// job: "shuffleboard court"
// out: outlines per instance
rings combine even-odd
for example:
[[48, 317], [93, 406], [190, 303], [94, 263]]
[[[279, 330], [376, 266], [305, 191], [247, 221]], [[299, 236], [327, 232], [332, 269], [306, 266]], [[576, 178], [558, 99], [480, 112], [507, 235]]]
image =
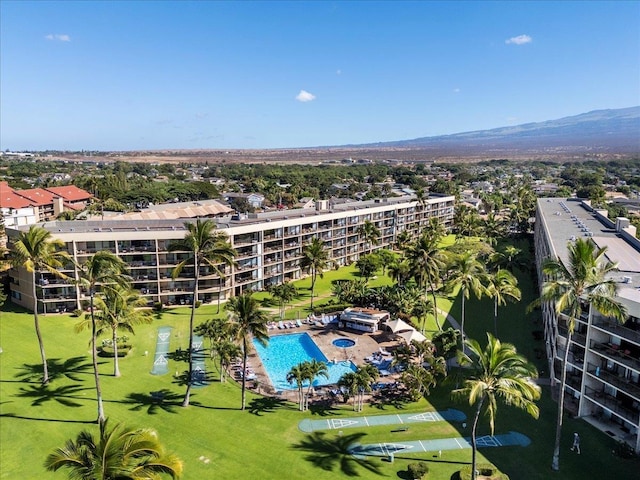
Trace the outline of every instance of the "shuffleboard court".
[[169, 369], [168, 366], [168, 356], [170, 341], [172, 327], [160, 327], [157, 333], [156, 350], [155, 352], [153, 366], [151, 374], [156, 375], [162, 375], [168, 373]]
[[206, 376], [205, 359], [204, 342], [202, 336], [194, 335], [192, 345], [192, 360], [193, 364], [192, 377], [192, 387], [201, 387], [208, 384]]
[[454, 409], [448, 409], [443, 411], [437, 411], [417, 413], [367, 416], [359, 417], [335, 418], [330, 418], [319, 420], [304, 419], [299, 424], [299, 429], [304, 432], [309, 433], [321, 430], [327, 430], [351, 428], [360, 428], [387, 425], [406, 425], [429, 422], [452, 421], [456, 421], [460, 422], [466, 420], [466, 415], [461, 411]]
[[[386, 457], [402, 453], [408, 454], [448, 450], [471, 449], [471, 437], [453, 437], [440, 439], [377, 443], [375, 444], [355, 445], [350, 450], [352, 455], [361, 457], [368, 456], [381, 456]], [[532, 442], [528, 437], [518, 432], [512, 431], [506, 434], [478, 437], [476, 442], [478, 448], [513, 446], [521, 446], [526, 447]]]

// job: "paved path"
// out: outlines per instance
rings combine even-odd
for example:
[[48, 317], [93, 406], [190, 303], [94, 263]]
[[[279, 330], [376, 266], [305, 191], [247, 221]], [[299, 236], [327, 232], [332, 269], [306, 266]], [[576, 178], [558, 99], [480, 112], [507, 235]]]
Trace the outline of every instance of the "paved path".
[[[443, 439], [377, 443], [375, 444], [356, 445], [349, 451], [355, 456], [382, 456], [386, 457], [400, 453], [417, 453], [448, 450], [471, 449], [471, 441], [470, 437], [453, 437]], [[512, 431], [506, 434], [491, 436], [484, 436], [478, 437], [476, 443], [478, 448], [513, 446], [521, 446], [526, 447], [532, 442], [528, 437], [518, 432]]]
[[360, 428], [385, 425], [404, 425], [429, 422], [450, 421], [455, 421], [462, 422], [467, 418], [464, 413], [458, 410], [452, 409], [448, 409], [440, 412], [439, 411], [408, 414], [400, 414], [339, 418], [330, 418], [319, 420], [304, 419], [299, 424], [299, 429], [304, 432], [309, 433], [320, 430], [354, 428]]

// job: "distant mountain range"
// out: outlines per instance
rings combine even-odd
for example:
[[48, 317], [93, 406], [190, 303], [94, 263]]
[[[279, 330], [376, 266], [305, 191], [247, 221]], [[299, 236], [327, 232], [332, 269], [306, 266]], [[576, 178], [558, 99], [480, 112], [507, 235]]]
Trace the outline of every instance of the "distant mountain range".
[[555, 120], [484, 130], [461, 133], [363, 145], [350, 145], [350, 147], [381, 148], [415, 148], [441, 154], [489, 154], [493, 156], [503, 153], [540, 154], [619, 153], [623, 154], [640, 153], [640, 105], [631, 108], [599, 110]]

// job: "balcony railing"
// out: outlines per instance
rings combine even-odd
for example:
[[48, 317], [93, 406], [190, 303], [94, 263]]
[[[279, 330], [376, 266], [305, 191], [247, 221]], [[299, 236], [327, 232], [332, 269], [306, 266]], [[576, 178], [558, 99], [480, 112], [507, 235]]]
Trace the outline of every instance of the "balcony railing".
[[605, 391], [597, 391], [587, 387], [585, 390], [585, 396], [594, 402], [597, 403], [627, 420], [637, 425], [640, 419], [640, 410], [626, 407], [622, 405], [622, 401], [618, 399], [614, 396], [604, 392]]
[[619, 390], [632, 396], [637, 400], [640, 401], [640, 385], [633, 383], [623, 376], [618, 375], [608, 371], [606, 369], [600, 368], [592, 364], [589, 364], [588, 372], [592, 375], [613, 386]]
[[594, 320], [593, 325], [602, 329], [616, 336], [618, 336], [633, 342], [640, 346], [640, 332], [626, 327], [621, 325], [616, 322], [611, 321], [601, 317], [598, 317]]

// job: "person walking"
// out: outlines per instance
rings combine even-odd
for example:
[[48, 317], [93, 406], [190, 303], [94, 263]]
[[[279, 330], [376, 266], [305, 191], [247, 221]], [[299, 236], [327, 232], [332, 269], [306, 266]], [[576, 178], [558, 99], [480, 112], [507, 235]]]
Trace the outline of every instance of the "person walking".
[[571, 449], [571, 451], [577, 451], [578, 454], [580, 454], [580, 437], [578, 433], [576, 432], [574, 435], [573, 443]]

